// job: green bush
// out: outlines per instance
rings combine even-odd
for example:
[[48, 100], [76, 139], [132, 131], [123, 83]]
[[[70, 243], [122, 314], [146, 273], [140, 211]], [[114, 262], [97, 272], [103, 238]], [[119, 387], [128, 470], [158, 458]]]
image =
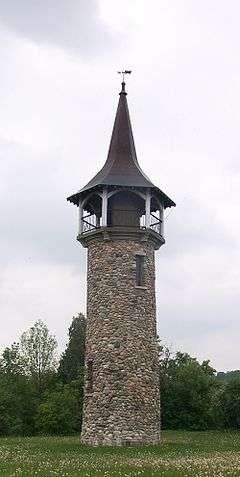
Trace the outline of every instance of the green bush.
[[236, 429], [240, 429], [240, 377], [234, 377], [225, 384], [223, 391], [220, 397], [219, 403], [224, 422], [224, 427], [229, 428]]
[[202, 430], [208, 429], [214, 427], [214, 421], [212, 413], [213, 401], [214, 393], [217, 385], [213, 370], [205, 360], [201, 365], [195, 358], [190, 357], [189, 354], [177, 353], [175, 357], [168, 360], [167, 366], [161, 366], [161, 370], [164, 370], [164, 376], [161, 371], [161, 377], [162, 423], [164, 428], [177, 429]]
[[35, 430], [34, 415], [36, 411], [37, 401], [30, 381], [25, 376], [17, 375], [0, 375], [0, 435], [30, 435], [34, 434]]
[[56, 388], [56, 389], [46, 394], [43, 401], [39, 406], [36, 418], [36, 425], [38, 432], [42, 434], [58, 435], [68, 435], [80, 432], [81, 424], [81, 416], [82, 398], [79, 389], [79, 383], [75, 381], [70, 384], [63, 384], [59, 383]]

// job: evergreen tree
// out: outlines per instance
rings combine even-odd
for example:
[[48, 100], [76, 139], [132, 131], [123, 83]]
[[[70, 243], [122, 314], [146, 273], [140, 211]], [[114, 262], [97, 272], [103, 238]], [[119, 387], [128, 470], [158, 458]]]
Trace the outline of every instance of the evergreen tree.
[[80, 379], [82, 382], [83, 378], [84, 369], [85, 347], [86, 323], [86, 319], [83, 314], [79, 313], [77, 317], [73, 317], [71, 325], [69, 329], [69, 341], [66, 349], [63, 353], [61, 357], [58, 370], [58, 374], [60, 378], [63, 383], [69, 383], [73, 380]]

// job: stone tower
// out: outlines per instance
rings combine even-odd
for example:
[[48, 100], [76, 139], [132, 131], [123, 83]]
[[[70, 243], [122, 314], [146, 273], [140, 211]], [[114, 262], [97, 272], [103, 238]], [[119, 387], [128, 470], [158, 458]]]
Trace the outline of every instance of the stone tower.
[[119, 445], [152, 444], [158, 443], [160, 439], [160, 407], [156, 331], [155, 278], [154, 252], [164, 244], [163, 221], [164, 209], [175, 205], [172, 200], [149, 180], [138, 164], [129, 114], [124, 82], [123, 81], [106, 164], [84, 188], [67, 199], [79, 207], [79, 232], [77, 238], [88, 251], [87, 294], [87, 329], [82, 442], [91, 445]]

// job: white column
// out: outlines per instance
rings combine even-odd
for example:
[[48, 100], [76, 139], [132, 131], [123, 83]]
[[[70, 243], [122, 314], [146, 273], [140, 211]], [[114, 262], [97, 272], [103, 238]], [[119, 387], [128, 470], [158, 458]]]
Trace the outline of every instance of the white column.
[[79, 235], [82, 234], [83, 230], [83, 223], [82, 219], [83, 215], [83, 208], [81, 199], [79, 200], [78, 213], [78, 233]]
[[108, 198], [108, 194], [107, 189], [103, 189], [102, 196], [102, 227], [107, 227], [107, 216]]
[[145, 199], [145, 224], [146, 228], [150, 228], [151, 210], [151, 195], [150, 191], [147, 191]]
[[164, 207], [161, 203], [160, 206], [160, 211], [159, 209], [161, 223], [160, 232], [162, 237], [164, 238]]
[[79, 214], [78, 229], [78, 233], [79, 235], [82, 234], [83, 230], [83, 223], [82, 219], [83, 215], [83, 211], [82, 202], [80, 198], [79, 203]]

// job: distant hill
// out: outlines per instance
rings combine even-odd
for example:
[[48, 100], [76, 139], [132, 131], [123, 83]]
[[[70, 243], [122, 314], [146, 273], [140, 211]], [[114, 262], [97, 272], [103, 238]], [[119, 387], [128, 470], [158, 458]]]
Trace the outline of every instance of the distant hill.
[[239, 378], [240, 380], [240, 370], [232, 370], [234, 371], [222, 372], [218, 372], [216, 378], [222, 381], [230, 381], [235, 378]]

